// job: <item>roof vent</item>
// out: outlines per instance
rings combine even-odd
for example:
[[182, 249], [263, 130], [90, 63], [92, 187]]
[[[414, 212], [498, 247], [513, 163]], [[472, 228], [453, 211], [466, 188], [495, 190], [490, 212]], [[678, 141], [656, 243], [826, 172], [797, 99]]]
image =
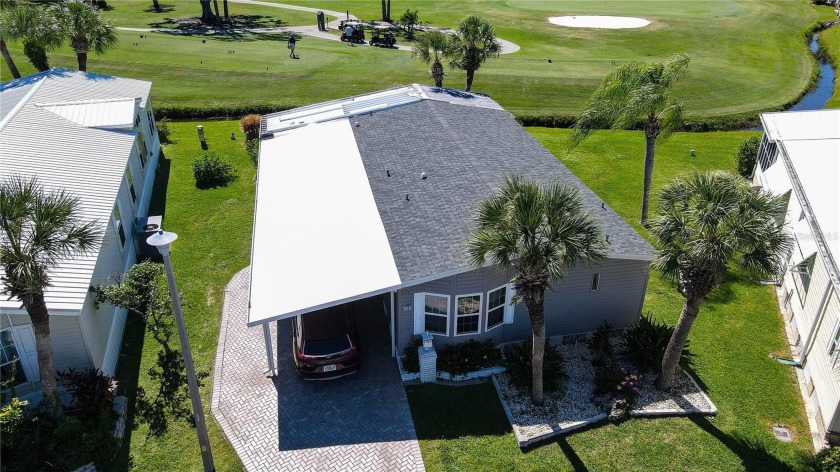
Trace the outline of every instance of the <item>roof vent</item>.
[[611, 235], [607, 234], [605, 240], [606, 238], [606, 242], [609, 243], [610, 241], [610, 236]]
[[360, 125], [361, 124], [357, 121], [354, 122], [354, 123], [356, 127], [359, 127]]
[[427, 174], [424, 172], [422, 172], [420, 176], [422, 180], [426, 180], [427, 178]]
[[410, 201], [410, 194], [406, 194], [406, 201]]
[[602, 201], [601, 208], [604, 209], [605, 209], [605, 202]]
[[391, 177], [391, 173], [390, 170], [386, 170], [386, 173], [387, 177]]

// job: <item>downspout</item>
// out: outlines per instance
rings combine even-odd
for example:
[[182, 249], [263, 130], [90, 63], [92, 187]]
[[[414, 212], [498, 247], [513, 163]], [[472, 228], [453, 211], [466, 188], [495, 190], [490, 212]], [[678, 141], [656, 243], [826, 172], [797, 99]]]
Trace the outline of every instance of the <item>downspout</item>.
[[391, 321], [390, 326], [390, 330], [392, 350], [392, 357], [396, 357], [395, 332], [395, 292], [391, 290], [390, 295]]
[[821, 302], [818, 306], [820, 311], [818, 318], [812, 325], [806, 338], [803, 349], [800, 353], [799, 358], [799, 363], [804, 367], [807, 361], [807, 357], [814, 343], [816, 337], [816, 333], [820, 327], [826, 313], [825, 304], [828, 303], [828, 298], [831, 293], [832, 284], [827, 284], [822, 297]]

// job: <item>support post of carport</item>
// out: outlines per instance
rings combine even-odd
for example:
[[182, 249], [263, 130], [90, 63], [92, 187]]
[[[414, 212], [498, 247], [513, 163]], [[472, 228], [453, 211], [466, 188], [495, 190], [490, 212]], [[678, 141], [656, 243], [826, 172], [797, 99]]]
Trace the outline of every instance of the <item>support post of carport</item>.
[[390, 329], [390, 333], [392, 348], [392, 357], [396, 357], [395, 332], [395, 292], [391, 290], [390, 295], [390, 304], [391, 312]]
[[271, 333], [269, 323], [263, 323], [262, 325], [265, 343], [268, 364], [269, 372], [268, 372], [270, 377], [273, 377], [277, 375], [275, 364], [272, 341], [271, 340]]

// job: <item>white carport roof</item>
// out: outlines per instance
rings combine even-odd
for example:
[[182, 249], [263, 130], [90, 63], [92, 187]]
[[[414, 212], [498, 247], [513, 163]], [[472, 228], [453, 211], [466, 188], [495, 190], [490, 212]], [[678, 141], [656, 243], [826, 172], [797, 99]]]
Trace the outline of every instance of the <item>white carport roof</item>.
[[401, 282], [389, 243], [366, 173], [349, 119], [338, 119], [278, 133], [261, 142], [252, 250], [252, 261], [248, 326], [255, 326], [385, 292], [400, 286]]

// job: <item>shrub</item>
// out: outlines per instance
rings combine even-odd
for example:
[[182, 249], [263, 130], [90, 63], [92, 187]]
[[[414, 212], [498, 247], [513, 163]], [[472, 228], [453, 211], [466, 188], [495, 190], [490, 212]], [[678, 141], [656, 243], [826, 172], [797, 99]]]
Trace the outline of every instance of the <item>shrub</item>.
[[754, 169], [761, 140], [761, 136], [755, 135], [745, 139], [740, 145], [736, 157], [736, 165], [738, 174], [748, 179], [751, 177]]
[[117, 388], [117, 383], [113, 377], [105, 375], [101, 370], [90, 368], [80, 372], [71, 367], [68, 371], [58, 372], [58, 379], [63, 382], [75, 401], [75, 408], [81, 418], [86, 419], [93, 419], [99, 417], [101, 413], [111, 411]]
[[259, 139], [262, 115], [256, 114], [249, 114], [240, 119], [240, 129], [244, 132], [247, 141]]
[[[667, 346], [674, 331], [674, 327], [654, 321], [649, 313], [646, 315], [642, 315], [636, 323], [624, 329], [621, 336], [624, 347], [627, 353], [639, 370], [646, 371], [659, 368], [661, 364]], [[687, 349], [690, 343], [687, 339], [686, 348], [683, 352], [683, 360], [687, 360], [689, 355]]]
[[498, 365], [501, 358], [501, 352], [493, 345], [491, 338], [483, 342], [472, 340], [459, 344], [446, 346], [438, 355], [437, 362], [437, 369], [443, 371], [449, 372], [452, 376], [463, 375], [467, 373]]
[[23, 430], [27, 421], [27, 417], [25, 409], [28, 404], [28, 401], [23, 401], [14, 396], [11, 401], [0, 409], [0, 443], [4, 448], [16, 444], [23, 434]]
[[617, 370], [618, 382], [613, 386], [612, 393], [615, 400], [624, 400], [628, 406], [633, 405], [639, 393], [639, 389], [637, 385], [638, 377], [634, 372], [621, 368]]
[[[504, 346], [504, 357], [502, 364], [506, 369], [512, 383], [521, 388], [530, 388], [532, 384], [532, 342], [530, 339], [521, 343], [511, 343]], [[565, 361], [557, 347], [550, 344], [550, 341], [546, 340], [545, 351], [543, 363], [543, 386], [545, 391], [555, 391], [560, 390], [562, 383], [568, 376], [565, 371]]]
[[613, 334], [614, 330], [610, 322], [604, 321], [591, 335], [587, 342], [587, 347], [592, 355], [592, 364], [595, 366], [602, 366], [611, 363], [613, 358], [613, 348], [611, 342], [611, 338]]
[[171, 130], [168, 127], [170, 120], [164, 117], [156, 121], [156, 125], [159, 139], [161, 143], [169, 143], [170, 141]]
[[255, 167], [258, 167], [259, 161], [259, 140], [252, 140], [246, 142], [246, 150], [251, 160]]
[[420, 370], [418, 349], [422, 344], [422, 338], [418, 337], [413, 337], [410, 342], [409, 345], [404, 348], [403, 367], [404, 370], [409, 373], [418, 373]]
[[234, 167], [230, 164], [224, 161], [215, 153], [212, 152], [196, 159], [192, 163], [192, 168], [197, 187], [202, 189], [207, 188], [225, 186], [235, 178]]
[[597, 365], [595, 367], [594, 384], [593, 393], [597, 395], [602, 394], [611, 394], [616, 385], [620, 382], [620, 378], [619, 371], [614, 364], [610, 363], [611, 364]]
[[816, 470], [819, 472], [840, 472], [840, 447], [830, 447], [819, 452], [816, 456], [815, 462]]

